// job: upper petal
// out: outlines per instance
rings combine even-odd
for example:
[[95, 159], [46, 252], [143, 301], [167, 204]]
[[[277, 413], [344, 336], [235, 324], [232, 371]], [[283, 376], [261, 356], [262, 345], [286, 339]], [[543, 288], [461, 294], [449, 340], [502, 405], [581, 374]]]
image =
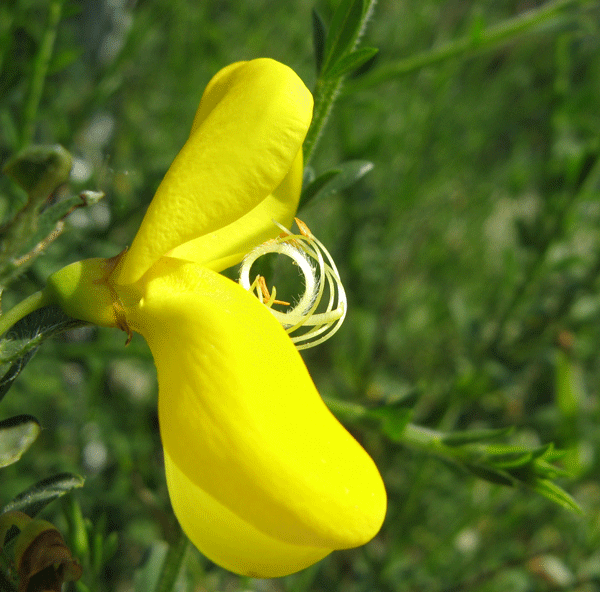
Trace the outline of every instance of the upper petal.
[[312, 96], [298, 76], [289, 67], [270, 59], [258, 59], [248, 62], [236, 63], [219, 72], [208, 85], [201, 102], [188, 140], [170, 167], [150, 205], [130, 249], [115, 272], [114, 283], [123, 285], [136, 282], [156, 260], [175, 247], [227, 225], [246, 214], [270, 194], [284, 179], [300, 149], [312, 117]]
[[287, 228], [291, 227], [297, 208], [302, 186], [303, 164], [302, 150], [299, 151], [288, 173], [282, 182], [272, 193], [246, 214], [223, 228], [183, 244], [169, 252], [169, 256], [202, 264], [216, 271], [221, 271], [240, 262], [246, 254], [256, 246], [280, 234], [280, 229], [273, 223], [273, 219]]
[[324, 549], [346, 548], [361, 545], [377, 534], [385, 513], [386, 497], [381, 478], [372, 460], [329, 411], [320, 398], [296, 349], [270, 312], [239, 285], [207, 269], [164, 257], [144, 276], [143, 295], [138, 304], [126, 310], [129, 326], [143, 334], [150, 346], [158, 369], [160, 425], [163, 445], [180, 472], [220, 504], [269, 537], [289, 544]]

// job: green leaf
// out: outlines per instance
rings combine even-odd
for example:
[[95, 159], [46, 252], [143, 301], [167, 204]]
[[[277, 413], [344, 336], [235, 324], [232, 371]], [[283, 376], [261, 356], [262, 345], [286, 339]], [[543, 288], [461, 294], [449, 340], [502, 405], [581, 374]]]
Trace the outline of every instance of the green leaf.
[[502, 469], [507, 470], [522, 467], [532, 462], [533, 456], [530, 451], [514, 451], [496, 455], [492, 453], [488, 460], [491, 466], [498, 469]]
[[369, 47], [365, 47], [354, 51], [340, 59], [337, 63], [332, 66], [327, 75], [332, 78], [339, 78], [356, 70], [374, 57], [378, 52], [378, 48]]
[[3, 398], [26, 365], [33, 357], [37, 350], [37, 347], [33, 347], [26, 352], [12, 364], [0, 380], [0, 400]]
[[564, 419], [566, 424], [572, 423], [574, 419], [578, 414], [585, 399], [585, 387], [581, 368], [564, 350], [560, 349], [557, 353], [555, 376], [556, 401]]
[[4, 374], [0, 380], [0, 400], [4, 397], [21, 371], [33, 356], [39, 346], [44, 340], [70, 329], [87, 325], [88, 323], [68, 317], [59, 306], [48, 306], [35, 311], [19, 321], [5, 334], [0, 342], [0, 369], [4, 366], [5, 370]]
[[69, 528], [69, 539], [71, 549], [76, 556], [82, 558], [89, 557], [90, 551], [90, 542], [88, 533], [80, 504], [74, 496], [68, 496], [62, 500], [63, 513], [67, 520]]
[[304, 188], [300, 197], [299, 208], [304, 207], [310, 202], [316, 198], [322, 199], [330, 196], [352, 185], [373, 169], [374, 165], [370, 162], [365, 160], [355, 160], [345, 162], [337, 167], [320, 175]]
[[539, 479], [532, 487], [533, 491], [534, 491], [566, 509], [579, 514], [583, 514], [582, 510], [574, 499], [560, 487], [548, 480], [544, 479]]
[[554, 443], [549, 443], [545, 445], [542, 445], [530, 451], [532, 453], [533, 459], [542, 459], [551, 461], [556, 460], [560, 458], [564, 455], [564, 451], [558, 451], [554, 449]]
[[50, 193], [68, 179], [72, 164], [72, 158], [69, 152], [58, 144], [53, 146], [41, 145], [29, 146], [21, 151], [6, 163], [2, 170], [27, 192], [31, 199], [45, 200]]
[[320, 74], [323, 62], [326, 36], [326, 28], [318, 12], [313, 7], [312, 14], [313, 38], [313, 45], [315, 54], [316, 70], [317, 75]]
[[170, 545], [161, 567], [161, 572], [153, 592], [171, 592], [175, 590], [177, 582], [182, 571], [181, 568], [187, 551], [190, 545], [190, 542], [186, 534], [179, 530], [179, 536], [176, 542]]
[[325, 54], [322, 75], [325, 78], [329, 77], [329, 72], [340, 60], [353, 50], [364, 25], [364, 19], [368, 5], [366, 0], [342, 0], [333, 14], [327, 37], [325, 47]]
[[382, 432], [393, 441], [401, 441], [406, 428], [412, 417], [412, 409], [406, 407], [402, 401], [396, 404], [392, 404], [368, 410], [366, 415], [380, 421]]
[[[27, 232], [19, 232], [13, 235], [17, 240], [10, 241], [12, 237], [8, 237], [6, 248], [11, 255], [7, 260], [7, 256], [1, 257], [4, 264], [0, 270], [0, 285], [5, 286], [17, 276], [22, 274], [60, 232], [62, 227], [58, 224], [76, 209], [95, 204], [105, 195], [101, 192], [86, 191], [76, 196], [72, 196], [48, 207], [39, 214], [36, 214], [35, 220]], [[18, 253], [12, 252], [18, 247]], [[17, 243], [13, 247], [12, 242]]]
[[333, 169], [324, 173], [309, 183], [302, 191], [300, 201], [300, 207], [304, 206], [312, 200], [325, 186], [331, 179], [341, 173], [341, 169]]
[[35, 441], [41, 430], [40, 424], [34, 416], [26, 415], [18, 415], [0, 422], [0, 468], [7, 466], [16, 462], [20, 459], [22, 455], [31, 445]]
[[57, 73], [66, 68], [79, 59], [80, 59], [84, 52], [82, 48], [67, 48], [54, 55], [49, 65], [48, 74], [51, 75]]
[[104, 565], [108, 563], [114, 556], [118, 550], [119, 542], [119, 537], [118, 532], [114, 531], [107, 535], [103, 542], [102, 564]]
[[103, 193], [89, 192], [85, 192], [80, 195], [72, 196], [52, 205], [44, 210], [39, 216], [37, 220], [37, 231], [31, 235], [22, 248], [23, 251], [27, 253], [34, 249], [50, 235], [56, 228], [57, 223], [64, 219], [76, 209], [97, 203], [104, 195]]
[[4, 513], [9, 511], [18, 510], [23, 512], [31, 517], [35, 516], [52, 501], [61, 497], [73, 489], [82, 487], [85, 480], [80, 476], [69, 473], [63, 473], [43, 480], [37, 483], [29, 489], [21, 493], [2, 509], [0, 513]]
[[163, 565], [169, 549], [168, 543], [161, 541], [155, 541], [150, 547], [149, 551], [146, 554], [146, 559], [142, 566], [136, 570], [134, 578], [134, 588], [135, 592], [143, 592], [154, 591], [156, 587], [160, 577]]
[[495, 484], [512, 487], [515, 487], [515, 481], [508, 475], [502, 471], [493, 469], [489, 467], [466, 463], [465, 467], [476, 476]]

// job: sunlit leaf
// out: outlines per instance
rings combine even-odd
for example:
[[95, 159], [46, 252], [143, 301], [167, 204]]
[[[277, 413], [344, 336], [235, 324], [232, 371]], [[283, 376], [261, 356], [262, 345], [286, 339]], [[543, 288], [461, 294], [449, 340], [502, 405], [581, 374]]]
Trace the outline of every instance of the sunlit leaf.
[[543, 496], [566, 509], [579, 514], [583, 513], [580, 507], [574, 499], [560, 487], [548, 480], [544, 479], [540, 479], [531, 487], [535, 492]]
[[82, 487], [84, 483], [85, 479], [75, 474], [67, 473], [62, 473], [40, 481], [30, 488], [20, 494], [5, 506], [0, 513], [17, 510], [21, 511], [32, 517], [36, 515], [51, 502], [67, 493], [73, 489]]
[[7, 466], [19, 460], [23, 454], [31, 445], [35, 441], [41, 430], [40, 424], [34, 416], [26, 415], [21, 415], [0, 421], [0, 468]]

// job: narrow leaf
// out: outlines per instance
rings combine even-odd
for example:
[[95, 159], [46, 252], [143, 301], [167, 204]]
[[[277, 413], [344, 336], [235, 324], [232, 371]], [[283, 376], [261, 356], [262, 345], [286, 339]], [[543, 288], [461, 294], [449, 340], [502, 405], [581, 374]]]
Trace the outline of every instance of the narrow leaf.
[[2, 509], [0, 513], [4, 513], [9, 511], [18, 510], [32, 517], [36, 515], [51, 502], [61, 497], [73, 489], [82, 487], [84, 483], [84, 479], [80, 476], [69, 473], [63, 473], [43, 480], [37, 483], [29, 489], [21, 493]]
[[496, 484], [512, 487], [515, 485], [515, 481], [502, 471], [491, 469], [493, 468], [472, 464], [465, 464], [466, 468], [476, 476], [480, 478]]
[[0, 468], [7, 466], [18, 461], [22, 455], [31, 445], [35, 441], [41, 430], [40, 424], [38, 423], [37, 419], [29, 415], [20, 415], [1, 421], [0, 422]]
[[178, 540], [173, 544], [169, 548], [163, 563], [159, 577], [154, 592], [171, 592], [176, 589], [176, 585], [186, 553], [190, 545], [190, 542], [186, 534], [180, 531]]
[[4, 336], [0, 343], [0, 368], [5, 367], [4, 375], [0, 379], [0, 401], [19, 374], [35, 353], [40, 344], [46, 339], [72, 328], [84, 326], [88, 323], [68, 317], [58, 306], [49, 306], [40, 309], [28, 315], [15, 324]]
[[566, 426], [573, 425], [573, 420], [580, 411], [582, 405], [585, 400], [585, 388], [581, 369], [568, 353], [561, 349], [557, 353], [555, 376], [556, 401], [561, 412]]
[[163, 565], [169, 549], [168, 543], [162, 541], [154, 541], [146, 554], [146, 558], [142, 566], [137, 569], [134, 576], [134, 592], [142, 592], [155, 591], [158, 582], [160, 577]]
[[[370, 162], [365, 160], [354, 160], [345, 162], [334, 169], [320, 175], [310, 184], [306, 188], [301, 195], [299, 207], [304, 207], [311, 201], [316, 198], [322, 199], [341, 191], [352, 185], [373, 169], [374, 165]], [[314, 188], [310, 187], [314, 184], [318, 184]]]
[[531, 487], [534, 491], [566, 509], [579, 514], [583, 513], [581, 508], [573, 498], [560, 487], [548, 480], [540, 479]]
[[[57, 223], [65, 218], [76, 209], [97, 203], [100, 199], [93, 197], [96, 195], [103, 197], [104, 193], [94, 194], [87, 192], [84, 194], [73, 196], [54, 204], [43, 211], [39, 216], [37, 222], [37, 230], [31, 236], [27, 242], [23, 247], [23, 252], [28, 252], [34, 249], [48, 237], [56, 228]], [[90, 194], [93, 195], [91, 199], [87, 198]]]
[[324, 173], [315, 179], [303, 188], [300, 200], [301, 206], [305, 205], [311, 201], [325, 186], [331, 179], [341, 173], [341, 170], [332, 169]]
[[522, 467], [532, 462], [533, 456], [531, 452], [515, 451], [516, 452], [490, 456], [489, 462], [494, 468], [507, 470]]
[[356, 70], [374, 57], [378, 52], [378, 48], [369, 47], [365, 47], [354, 51], [342, 58], [331, 67], [327, 74], [331, 78], [339, 78]]
[[33, 347], [11, 365], [4, 375], [0, 380], [0, 401], [8, 391], [25, 366], [33, 357], [37, 350], [37, 347]]
[[359, 37], [364, 23], [363, 18], [366, 11], [366, 4], [365, 0], [341, 0], [332, 17], [325, 45], [325, 54], [322, 74], [324, 78], [328, 77], [330, 69], [341, 59], [348, 53], [352, 51]]
[[313, 45], [315, 54], [316, 70], [317, 76], [320, 74], [323, 62], [326, 37], [326, 28], [318, 12], [313, 7], [312, 14], [313, 38]]

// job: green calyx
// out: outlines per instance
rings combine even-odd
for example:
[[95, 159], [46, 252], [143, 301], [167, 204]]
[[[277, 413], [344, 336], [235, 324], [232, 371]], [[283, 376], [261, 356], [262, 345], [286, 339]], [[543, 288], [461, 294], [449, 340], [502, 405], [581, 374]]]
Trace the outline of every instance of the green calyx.
[[83, 320], [100, 326], [119, 327], [118, 311], [119, 307], [118, 297], [108, 279], [119, 257], [110, 259], [94, 258], [76, 262], [65, 267], [48, 277], [47, 285], [43, 291], [48, 301], [61, 307], [66, 314], [76, 319]]

